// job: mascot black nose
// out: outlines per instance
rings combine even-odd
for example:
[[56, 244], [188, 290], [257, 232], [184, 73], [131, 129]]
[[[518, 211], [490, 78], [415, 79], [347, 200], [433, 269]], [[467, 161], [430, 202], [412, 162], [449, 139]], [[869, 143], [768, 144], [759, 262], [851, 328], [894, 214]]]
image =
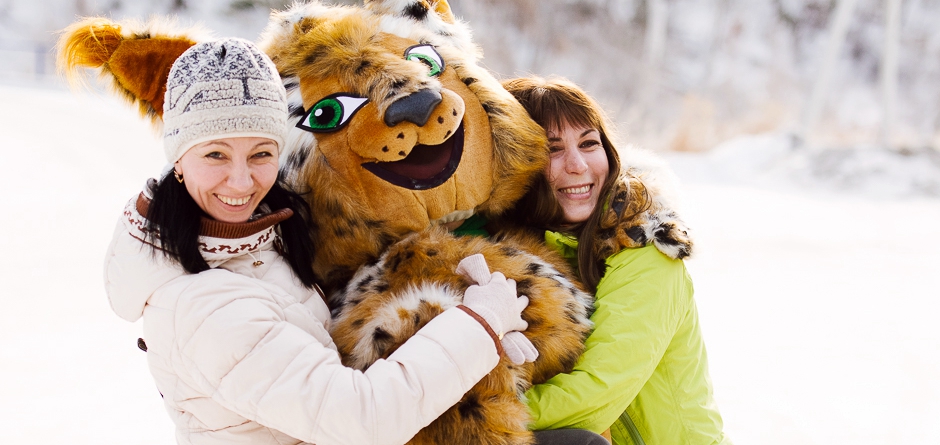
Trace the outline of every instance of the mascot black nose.
[[434, 108], [442, 101], [442, 97], [440, 93], [431, 89], [426, 89], [411, 94], [397, 100], [390, 105], [386, 111], [384, 117], [384, 121], [388, 127], [392, 127], [403, 121], [409, 121], [421, 127], [426, 123]]

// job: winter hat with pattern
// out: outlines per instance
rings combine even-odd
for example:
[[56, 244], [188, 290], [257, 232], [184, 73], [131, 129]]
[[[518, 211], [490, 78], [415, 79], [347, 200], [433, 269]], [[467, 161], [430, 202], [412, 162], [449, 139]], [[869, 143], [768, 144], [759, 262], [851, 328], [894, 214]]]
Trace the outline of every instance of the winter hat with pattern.
[[287, 129], [287, 106], [286, 93], [273, 62], [251, 42], [236, 38], [227, 38], [198, 44], [188, 49], [174, 62], [168, 77], [163, 116], [164, 126], [164, 147], [168, 162], [175, 163], [190, 148], [199, 143], [225, 137], [263, 137], [273, 139], [282, 149]]

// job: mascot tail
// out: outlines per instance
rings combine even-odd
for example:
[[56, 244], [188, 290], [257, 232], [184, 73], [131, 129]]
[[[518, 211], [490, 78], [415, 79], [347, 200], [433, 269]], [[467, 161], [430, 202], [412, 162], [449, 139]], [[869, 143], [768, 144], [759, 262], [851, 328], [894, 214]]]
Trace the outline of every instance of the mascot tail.
[[60, 72], [64, 73], [70, 84], [81, 84], [83, 80], [81, 68], [97, 69], [113, 91], [139, 107], [141, 114], [156, 123], [162, 118], [164, 96], [168, 75], [174, 61], [186, 50], [199, 41], [192, 35], [205, 33], [197, 29], [174, 31], [171, 23], [153, 20], [145, 24], [129, 23], [123, 25], [105, 18], [94, 17], [82, 19], [63, 30], [58, 43], [57, 65]]

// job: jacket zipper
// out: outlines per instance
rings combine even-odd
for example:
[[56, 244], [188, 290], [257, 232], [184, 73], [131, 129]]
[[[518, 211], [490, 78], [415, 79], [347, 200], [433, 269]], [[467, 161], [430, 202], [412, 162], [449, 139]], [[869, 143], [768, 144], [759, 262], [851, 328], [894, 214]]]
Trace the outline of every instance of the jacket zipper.
[[636, 426], [625, 410], [620, 416], [620, 420], [624, 425], [627, 429], [632, 441], [636, 445], [645, 445], [645, 442], [642, 438]]

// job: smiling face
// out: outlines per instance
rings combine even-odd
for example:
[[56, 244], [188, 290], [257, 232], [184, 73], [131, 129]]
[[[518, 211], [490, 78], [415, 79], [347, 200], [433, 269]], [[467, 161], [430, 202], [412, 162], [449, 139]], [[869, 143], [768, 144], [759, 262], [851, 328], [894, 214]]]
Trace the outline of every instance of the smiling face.
[[299, 89], [303, 98], [304, 113], [296, 127], [316, 135], [318, 153], [330, 170], [315, 173], [318, 178], [333, 174], [354, 194], [347, 199], [361, 203], [372, 212], [373, 218], [391, 221], [408, 231], [421, 230], [433, 224], [442, 224], [464, 218], [488, 198], [493, 187], [493, 151], [491, 129], [485, 112], [479, 101], [433, 46], [385, 33], [376, 33], [356, 47], [357, 53], [369, 55], [368, 63], [358, 63], [340, 75], [323, 78], [300, 76]]
[[550, 154], [550, 162], [545, 171], [546, 177], [555, 197], [563, 210], [565, 222], [575, 224], [585, 222], [597, 204], [600, 193], [609, 171], [609, 164], [599, 131], [594, 128], [565, 124], [558, 128], [548, 131]]
[[189, 149], [174, 166], [176, 172], [182, 175], [186, 189], [200, 208], [215, 220], [232, 223], [246, 222], [275, 182], [278, 174], [278, 147], [276, 142], [271, 139], [258, 137], [234, 137], [218, 139], [198, 144]]
[[290, 185], [306, 193], [312, 212], [311, 236], [320, 241], [313, 266], [327, 287], [343, 284], [360, 265], [376, 259], [389, 244], [413, 232], [437, 225], [450, 228], [477, 213], [489, 218], [510, 208], [547, 164], [545, 132], [487, 70], [477, 64], [478, 52], [465, 25], [454, 21], [444, 0], [432, 2], [366, 2], [364, 7], [326, 7], [316, 2], [296, 3], [290, 10], [274, 14], [260, 45], [276, 64], [288, 95], [290, 131], [282, 151], [282, 171]]

